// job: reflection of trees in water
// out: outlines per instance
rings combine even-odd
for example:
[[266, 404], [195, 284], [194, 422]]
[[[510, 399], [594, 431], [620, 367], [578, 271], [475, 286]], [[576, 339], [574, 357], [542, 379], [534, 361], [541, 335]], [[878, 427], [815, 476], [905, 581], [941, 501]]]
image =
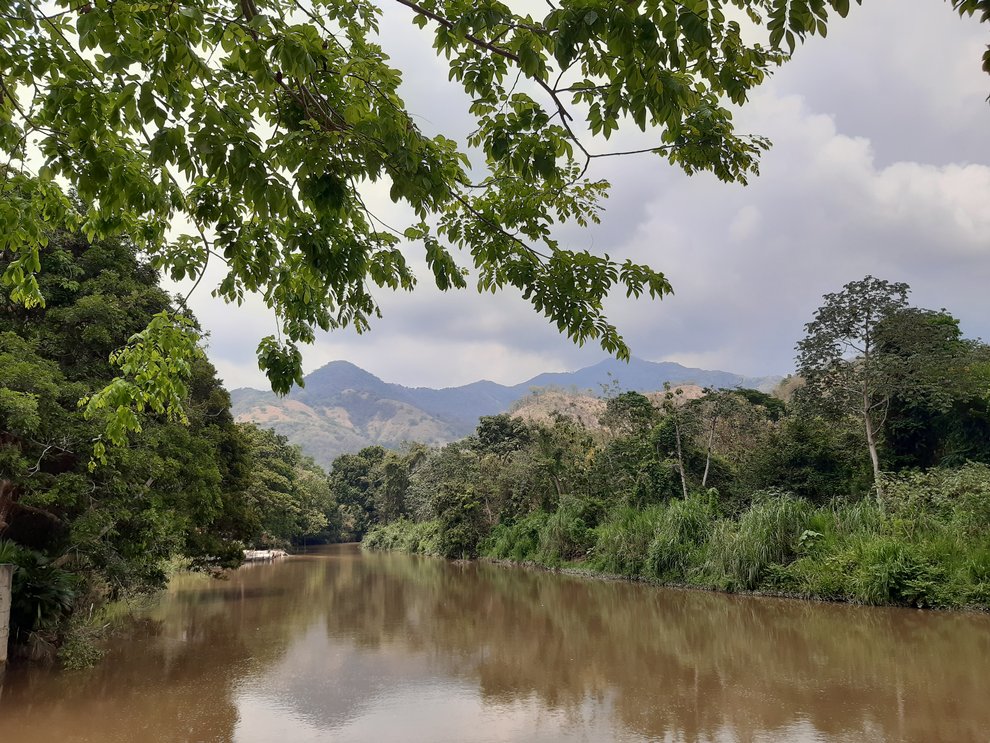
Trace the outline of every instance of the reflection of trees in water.
[[0, 740], [22, 743], [83, 740], [102, 741], [232, 741], [238, 714], [234, 701], [234, 688], [246, 677], [264, 673], [303, 626], [317, 620], [325, 610], [326, 561], [300, 562], [282, 564], [277, 571], [238, 571], [225, 580], [215, 581], [199, 576], [180, 576], [165, 599], [142, 623], [114, 637], [113, 648], [103, 663], [89, 671], [55, 675], [42, 669], [16, 669], [7, 675], [0, 698]]
[[428, 653], [441, 671], [479, 680], [483, 694], [501, 702], [536, 694], [550, 707], [577, 710], [586, 699], [611, 697], [616, 713], [628, 728], [649, 736], [678, 735], [690, 740], [706, 740], [727, 728], [742, 740], [807, 721], [825, 735], [861, 737], [873, 729], [894, 740], [978, 740], [990, 726], [990, 714], [984, 701], [982, 660], [990, 656], [990, 620], [985, 616], [874, 609], [663, 590], [617, 582], [586, 581], [552, 574], [486, 565], [461, 565], [397, 555], [372, 555], [346, 575], [334, 575], [328, 588], [338, 609], [326, 616], [330, 634], [355, 637], [368, 648], [391, 644], [408, 651]]
[[237, 636], [223, 634], [220, 617], [209, 617], [196, 624], [185, 643], [161, 642], [159, 622], [143, 624], [142, 628], [153, 636], [133, 639], [147, 646], [140, 653], [130, 654], [117, 649], [95, 670], [55, 675], [36, 669], [17, 670], [8, 677], [0, 706], [0, 740], [24, 743], [45, 742], [154, 740], [163, 743], [186, 741], [231, 741], [238, 715], [229, 695], [232, 679], [221, 672], [225, 665], [246, 655], [244, 645]]
[[647, 737], [705, 741], [727, 732], [745, 742], [764, 732], [808, 723], [829, 739], [931, 741], [985, 740], [990, 718], [983, 692], [985, 658], [990, 657], [990, 617], [871, 609], [665, 590], [617, 582], [587, 581], [540, 572], [394, 555], [360, 555], [343, 551], [334, 559], [296, 559], [264, 568], [241, 570], [222, 583], [189, 578], [178, 581], [142, 633], [119, 641], [106, 663], [90, 672], [57, 676], [17, 671], [8, 677], [0, 703], [0, 741], [144, 740], [232, 740], [237, 720], [236, 695], [246, 685], [266, 682], [278, 686], [279, 701], [300, 710], [326, 730], [375, 703], [369, 690], [376, 684], [400, 684], [419, 673], [426, 683], [454, 678], [478, 687], [486, 702], [505, 703], [535, 699], [577, 722], [589, 713], [614, 715], [616, 724]]

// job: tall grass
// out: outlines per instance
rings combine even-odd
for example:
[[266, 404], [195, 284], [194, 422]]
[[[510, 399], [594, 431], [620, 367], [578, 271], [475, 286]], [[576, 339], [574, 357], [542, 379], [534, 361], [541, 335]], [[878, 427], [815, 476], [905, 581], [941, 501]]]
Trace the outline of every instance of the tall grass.
[[596, 539], [590, 562], [595, 569], [614, 574], [630, 577], [644, 575], [649, 548], [654, 539], [664, 512], [664, 507], [657, 505], [643, 510], [627, 507], [616, 509], [609, 518], [596, 529]]
[[690, 582], [698, 567], [704, 563], [707, 545], [716, 515], [714, 507], [709, 498], [695, 495], [686, 500], [674, 500], [667, 504], [659, 518], [656, 530], [648, 549], [646, 565], [646, 572], [650, 577], [669, 582]]
[[594, 543], [595, 535], [587, 523], [583, 503], [577, 499], [568, 499], [563, 501], [557, 511], [547, 517], [539, 532], [539, 545], [536, 560], [549, 566], [584, 557]]
[[796, 556], [801, 538], [809, 526], [813, 507], [807, 502], [789, 494], [766, 494], [754, 503], [734, 525], [722, 521], [714, 531], [708, 552], [706, 571], [727, 589], [755, 590], [772, 566], [784, 564]]
[[481, 546], [480, 551], [483, 555], [497, 559], [525, 562], [536, 561], [540, 550], [541, 533], [551, 515], [544, 511], [537, 511], [513, 523], [503, 523], [496, 526], [489, 537]]

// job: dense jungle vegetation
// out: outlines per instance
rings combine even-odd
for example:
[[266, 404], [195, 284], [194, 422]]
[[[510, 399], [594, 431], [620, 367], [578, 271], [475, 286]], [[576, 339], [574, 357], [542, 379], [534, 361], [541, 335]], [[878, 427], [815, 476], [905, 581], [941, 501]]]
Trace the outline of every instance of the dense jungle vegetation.
[[16, 653], [36, 658], [59, 654], [69, 666], [94, 660], [92, 640], [117, 606], [165, 585], [170, 573], [182, 567], [217, 572], [240, 563], [242, 549], [364, 539], [365, 546], [458, 558], [486, 557], [727, 590], [764, 590], [819, 598], [943, 607], [990, 607], [990, 347], [963, 337], [952, 315], [908, 307], [906, 287], [869, 278], [828, 296], [799, 345], [799, 372], [772, 395], [754, 390], [706, 390], [701, 399], [689, 399], [676, 388], [650, 395], [612, 390], [597, 426], [559, 414], [547, 423], [505, 415], [482, 418], [473, 436], [439, 448], [410, 443], [398, 452], [372, 446], [337, 458], [327, 474], [279, 434], [232, 420], [229, 397], [201, 349], [194, 358], [183, 394], [184, 422], [146, 409], [123, 445], [104, 448], [105, 463], [93, 457], [110, 412], [80, 403], [119, 378], [110, 357], [159, 312], [189, 311], [158, 285], [158, 274], [127, 240], [95, 242], [64, 232], [55, 234], [42, 254], [45, 307], [27, 308], [4, 299], [0, 316], [0, 561], [16, 564], [11, 636]]
[[230, 414], [230, 399], [202, 351], [196, 353], [185, 388], [186, 423], [147, 411], [123, 447], [106, 447], [106, 463], [91, 462], [106, 421], [80, 407], [80, 400], [112, 383], [118, 371], [108, 358], [162, 310], [174, 310], [181, 304], [158, 286], [158, 272], [139, 257], [133, 243], [109, 240], [91, 245], [77, 234], [57, 233], [42, 254], [43, 270], [39, 277], [47, 305], [29, 309], [0, 297], [0, 561], [16, 564], [11, 626], [14, 649], [34, 655], [50, 655], [67, 638], [86, 631], [79, 618], [98, 625], [100, 606], [163, 587], [170, 569], [180, 565], [215, 571], [239, 564], [244, 546], [268, 547], [338, 538], [335, 513], [325, 473], [276, 434], [248, 424], [236, 424]]
[[373, 481], [366, 476], [376, 455], [367, 451], [335, 461], [332, 476], [365, 493], [366, 510], [353, 512], [351, 526], [369, 549], [389, 549], [459, 558], [485, 557], [557, 567], [564, 566], [667, 583], [734, 591], [763, 591], [823, 599], [936, 607], [990, 607], [990, 346], [963, 338], [956, 320], [949, 314], [908, 307], [907, 287], [867, 277], [827, 297], [798, 345], [800, 376], [786, 380], [776, 397], [753, 390], [708, 390], [701, 399], [687, 400], [675, 388], [654, 399], [632, 391], [611, 396], [597, 428], [583, 426], [562, 415], [550, 424], [530, 424], [505, 415], [482, 419], [473, 436], [440, 449], [393, 454], [393, 476]]

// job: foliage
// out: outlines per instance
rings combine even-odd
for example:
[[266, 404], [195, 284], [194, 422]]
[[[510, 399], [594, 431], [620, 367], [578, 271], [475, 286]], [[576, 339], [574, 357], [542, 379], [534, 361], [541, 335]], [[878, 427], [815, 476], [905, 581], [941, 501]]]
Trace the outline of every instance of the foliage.
[[600, 419], [601, 425], [609, 429], [616, 435], [628, 435], [645, 428], [651, 428], [658, 418], [658, 411], [647, 397], [637, 392], [624, 392], [607, 400], [605, 410]]
[[440, 524], [438, 541], [440, 554], [445, 557], [463, 559], [477, 557], [479, 544], [484, 537], [484, 524], [480, 499], [473, 483], [456, 484], [448, 482], [443, 483], [434, 497], [432, 507], [438, 518]]
[[768, 489], [784, 489], [815, 503], [824, 503], [835, 497], [857, 497], [867, 490], [872, 482], [867, 463], [862, 455], [863, 437], [860, 427], [851, 419], [828, 420], [810, 413], [785, 417], [778, 425], [767, 432], [767, 436], [745, 455], [745, 463], [739, 474], [743, 487], [753, 492]]
[[594, 518], [594, 505], [575, 498], [568, 498], [561, 503], [557, 510], [546, 518], [539, 531], [538, 538], [537, 559], [544, 563], [550, 564], [568, 561], [585, 556], [594, 545], [595, 536], [588, 522]]
[[340, 536], [338, 505], [332, 498], [326, 474], [281, 435], [250, 424], [238, 424], [238, 430], [246, 446], [249, 469], [245, 498], [251, 531], [248, 538], [256, 548], [286, 547], [297, 543], [328, 541]]
[[39, 552], [22, 547], [9, 540], [0, 540], [0, 563], [10, 563], [14, 565], [14, 569], [10, 610], [10, 643], [16, 647], [27, 643], [33, 636], [51, 637], [71, 610], [80, 582], [77, 576], [52, 564], [49, 558]]
[[497, 456], [501, 461], [505, 461], [511, 454], [523, 448], [530, 440], [530, 430], [522, 421], [506, 414], [491, 416], [482, 416], [477, 426], [475, 436], [475, 446], [479, 452]]
[[917, 518], [921, 515], [930, 515], [945, 520], [951, 520], [956, 532], [978, 537], [990, 523], [990, 467], [981, 463], [970, 463], [962, 467], [954, 469], [933, 469], [927, 472], [909, 472], [887, 478], [881, 504], [887, 512], [896, 518], [904, 520]]
[[540, 551], [541, 533], [552, 515], [542, 511], [536, 511], [512, 523], [503, 522], [496, 526], [482, 547], [482, 553], [489, 557], [520, 562], [537, 561]]
[[429, 467], [443, 494], [432, 499], [435, 517], [427, 521], [400, 520], [371, 528], [366, 537], [366, 547], [459, 557], [474, 555], [554, 567], [574, 566], [617, 575], [724, 590], [753, 590], [864, 603], [943, 607], [990, 606], [990, 468], [977, 462], [958, 468], [886, 475], [882, 498], [816, 498], [817, 504], [804, 497], [778, 491], [752, 492], [744, 505], [724, 501], [716, 490], [638, 507], [629, 506], [612, 490], [611, 500], [568, 493], [552, 510], [537, 509], [501, 520], [489, 529], [478, 515], [476, 495], [482, 488], [474, 454], [453, 445], [440, 451], [442, 466]]
[[[480, 556], [566, 569], [577, 568], [667, 583], [735, 591], [758, 591], [874, 604], [990, 608], [990, 465], [982, 462], [874, 473], [863, 453], [866, 430], [858, 410], [836, 414], [841, 391], [811, 381], [792, 405], [753, 390], [710, 390], [694, 401], [667, 389], [657, 409], [643, 394], [615, 395], [604, 405], [607, 429], [592, 429], [560, 414], [543, 423], [502, 416], [481, 419], [476, 435], [438, 449], [411, 449], [401, 454], [364, 450], [366, 474], [390, 457], [410, 468], [405, 517], [395, 522], [381, 510], [381, 481], [371, 477], [361, 496], [372, 526], [366, 538], [369, 548], [402, 550], [458, 558]], [[843, 300], [829, 299], [819, 321], [844, 313], [861, 325], [834, 323], [847, 342], [863, 345], [866, 334], [880, 370], [891, 373], [891, 401], [909, 402], [905, 389], [920, 389], [928, 404], [947, 411], [986, 400], [987, 346], [961, 338], [956, 321], [947, 312], [931, 313], [901, 306], [907, 288], [871, 279], [849, 285]], [[863, 360], [843, 355], [832, 362], [856, 384], [870, 376], [858, 366]], [[890, 441], [878, 437], [875, 443], [884, 462], [898, 463]], [[944, 428], [924, 432], [943, 449]], [[872, 309], [857, 303], [868, 294]], [[355, 463], [345, 455], [338, 467]]]
[[[615, 286], [631, 295], [665, 296], [671, 289], [665, 275], [646, 266], [566, 247], [555, 236], [554, 224], [595, 222], [609, 185], [588, 173], [593, 159], [628, 153], [599, 149], [583, 132], [606, 140], [622, 127], [650, 130], [654, 142], [645, 150], [690, 173], [707, 170], [724, 181], [746, 182], [768, 141], [735, 132], [731, 113], [806, 36], [826, 33], [830, 15], [846, 16], [850, 0], [717, 0], [709, 4], [566, 2], [535, 18], [494, 2], [475, 7], [460, 0], [400, 1], [389, 7], [432, 31], [435, 51], [465, 93], [475, 125], [465, 144], [421, 131], [398, 93], [402, 77], [377, 42], [382, 8], [366, 0], [337, 4], [280, 0], [190, 0], [176, 7], [125, 1], [45, 8], [27, 0], [5, 0], [0, 15], [0, 149], [5, 164], [0, 183], [0, 251], [11, 256], [0, 277], [13, 302], [30, 309], [51, 300], [42, 283], [41, 251], [59, 227], [100, 241], [127, 235], [171, 277], [202, 279], [211, 262], [225, 265], [215, 294], [238, 305], [249, 291], [259, 294], [279, 319], [280, 333], [261, 340], [257, 356], [277, 393], [301, 382], [300, 343], [312, 342], [316, 331], [351, 326], [363, 332], [380, 313], [372, 287], [410, 290], [416, 284], [403, 243], [419, 244], [436, 285], [443, 290], [466, 286], [465, 270], [451, 253], [466, 250], [482, 292], [513, 286], [553, 324], [578, 343], [596, 339], [608, 351], [628, 358], [628, 347], [604, 313], [604, 299]], [[129, 412], [143, 404], [178, 413], [184, 367], [197, 341], [177, 314], [168, 314], [121, 353], [122, 380], [93, 400], [111, 416], [104, 434], [116, 444], [135, 423]], [[368, 210], [363, 191], [377, 181], [412, 212], [410, 223], [392, 230]], [[986, 16], [985, 0], [952, 0], [960, 14]], [[762, 33], [744, 33], [736, 8]], [[86, 207], [77, 212], [66, 190], [77, 192]]]
[[798, 372], [806, 381], [799, 393], [803, 401], [835, 417], [850, 415], [858, 416], [864, 424], [866, 441], [878, 489], [880, 472], [877, 443], [891, 398], [895, 393], [910, 394], [903, 382], [902, 358], [885, 352], [878, 336], [881, 327], [907, 306], [908, 285], [901, 283], [893, 283], [867, 276], [863, 280], [847, 283], [840, 292], [825, 295], [813, 321], [805, 325], [806, 335], [798, 344]]
[[963, 339], [958, 320], [944, 310], [937, 312], [910, 307], [893, 315], [878, 328], [878, 339], [884, 352], [900, 360], [900, 367], [908, 382], [892, 396], [884, 427], [886, 443], [885, 461], [897, 467], [959, 465], [968, 460], [990, 461], [990, 347], [980, 342]]
[[375, 551], [398, 551], [413, 554], [440, 555], [438, 537], [440, 525], [437, 521], [417, 522], [401, 519], [384, 524], [378, 525], [369, 530], [362, 542], [362, 548]]
[[596, 539], [590, 563], [598, 570], [619, 575], [634, 576], [644, 574], [649, 547], [655, 536], [659, 521], [663, 513], [663, 506], [653, 506], [643, 510], [626, 507], [617, 509], [596, 529]]
[[719, 581], [725, 581], [725, 587], [751, 590], [758, 587], [771, 566], [785, 564], [796, 556], [800, 539], [808, 526], [811, 509], [808, 503], [789, 494], [770, 493], [755, 502], [733, 525], [723, 521], [712, 535], [706, 570]]
[[672, 441], [672, 427], [666, 421], [648, 432], [640, 431], [632, 435], [612, 439], [596, 450], [590, 468], [589, 477], [593, 491], [607, 491], [616, 500], [633, 507], [640, 507], [679, 495], [681, 491], [676, 455], [667, 444]]
[[[60, 617], [71, 609], [70, 589], [95, 582], [107, 586], [102, 599], [153, 589], [163, 585], [167, 560], [176, 555], [187, 555], [196, 567], [213, 569], [240, 563], [242, 539], [248, 536], [248, 516], [243, 494], [246, 473], [245, 448], [229, 413], [229, 398], [202, 354], [190, 358], [181, 404], [186, 425], [173, 421], [166, 408], [148, 407], [135, 418], [138, 424], [123, 432], [128, 446], [106, 449], [103, 466], [91, 471], [92, 442], [106, 432], [100, 415], [89, 416], [78, 405], [79, 399], [105, 389], [117, 373], [109, 356], [156, 318], [175, 311], [175, 304], [157, 285], [157, 273], [138, 257], [135, 245], [122, 240], [91, 244], [78, 235], [54, 233], [39, 255], [45, 269], [39, 276], [39, 286], [46, 292], [47, 304], [28, 309], [0, 298], [0, 308], [0, 535], [35, 557], [22, 571], [18, 589], [24, 633], [43, 632], [55, 637], [63, 628]], [[43, 606], [41, 625], [32, 606]], [[9, 265], [10, 257], [2, 256], [0, 269]]]
[[[933, 437], [945, 444], [950, 431], [957, 437], [967, 429], [964, 423], [940, 427], [932, 424], [953, 409], [973, 411], [967, 422], [976, 422], [987, 403], [986, 375], [988, 351], [983, 343], [963, 340], [956, 320], [945, 311], [935, 312], [907, 307], [908, 286], [868, 277], [846, 285], [840, 293], [826, 295], [813, 321], [806, 326], [807, 336], [798, 343], [798, 367], [806, 385], [798, 391], [800, 403], [808, 409], [819, 411], [834, 419], [853, 415], [862, 421], [877, 490], [882, 490], [880, 450], [885, 432], [893, 432], [895, 439], [894, 454], [909, 464], [934, 464], [941, 457]], [[968, 442], [967, 449], [981, 451], [983, 442]]]
[[648, 549], [645, 573], [657, 579], [668, 582], [688, 582], [693, 569], [705, 562], [704, 548], [708, 540], [711, 528], [716, 516], [711, 500], [697, 495], [685, 500], [673, 500], [668, 503], [659, 519], [654, 537]]

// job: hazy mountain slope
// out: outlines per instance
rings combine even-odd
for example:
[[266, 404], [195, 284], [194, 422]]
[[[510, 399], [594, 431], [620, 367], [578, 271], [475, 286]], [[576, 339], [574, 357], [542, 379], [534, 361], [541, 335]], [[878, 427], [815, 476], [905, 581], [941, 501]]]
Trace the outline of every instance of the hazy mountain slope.
[[[652, 391], [660, 389], [665, 381], [716, 387], [748, 386], [770, 388], [779, 377], [752, 379], [725, 372], [687, 368], [670, 362], [657, 363], [634, 359], [629, 364], [610, 359], [574, 372], [540, 374], [518, 385], [506, 386], [485, 380], [462, 386], [440, 389], [407, 387], [385, 381], [347, 361], [334, 361], [306, 376], [305, 385], [281, 399], [270, 392], [244, 388], [231, 391], [234, 415], [240, 421], [252, 421], [280, 432], [326, 467], [339, 453], [356, 451], [365, 446], [376, 444], [394, 448], [409, 440], [437, 445], [471, 434], [480, 416], [504, 412], [535, 388], [557, 387], [596, 395], [617, 385], [620, 390]], [[589, 401], [583, 407], [598, 407]]]
[[572, 387], [600, 394], [602, 385], [610, 387], [614, 379], [621, 390], [649, 391], [661, 389], [664, 382], [692, 384], [702, 387], [728, 388], [735, 387], [772, 387], [780, 378], [774, 377], [750, 378], [728, 372], [697, 369], [670, 362], [651, 362], [635, 358], [626, 363], [610, 357], [594, 365], [572, 372], [541, 374], [516, 387], [524, 389], [549, 386]]
[[[554, 388], [535, 388], [515, 402], [509, 413], [528, 422], [551, 423], [557, 413], [561, 413], [576, 420], [588, 429], [595, 430], [602, 427], [599, 420], [606, 408], [606, 399], [590, 394], [553, 387]], [[679, 385], [675, 389], [674, 403], [678, 405], [703, 396], [705, 392], [701, 386], [690, 384]], [[665, 396], [664, 392], [657, 391], [645, 393], [656, 406], [661, 405]]]

